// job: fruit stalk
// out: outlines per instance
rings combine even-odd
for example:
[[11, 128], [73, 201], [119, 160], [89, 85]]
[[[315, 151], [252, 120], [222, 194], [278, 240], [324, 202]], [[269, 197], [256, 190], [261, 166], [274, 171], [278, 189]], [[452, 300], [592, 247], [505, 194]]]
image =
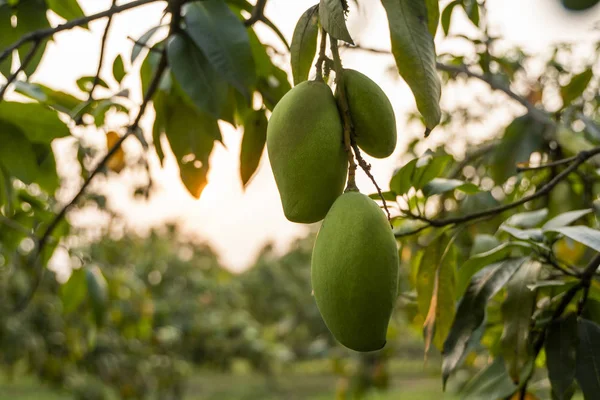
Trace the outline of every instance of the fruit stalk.
[[315, 67], [316, 67], [316, 80], [323, 81], [323, 65], [327, 59], [326, 53], [327, 35], [326, 31], [322, 27], [320, 31], [321, 35], [321, 38], [319, 54]]
[[330, 38], [330, 46], [333, 57], [333, 64], [336, 75], [335, 81], [339, 95], [338, 96], [338, 105], [342, 114], [344, 133], [344, 147], [347, 154], [349, 167], [348, 172], [348, 181], [346, 191], [354, 191], [358, 190], [356, 185], [355, 178], [357, 166], [354, 156], [352, 144], [353, 125], [348, 103], [344, 81], [344, 72], [339, 52], [337, 40], [333, 38]]

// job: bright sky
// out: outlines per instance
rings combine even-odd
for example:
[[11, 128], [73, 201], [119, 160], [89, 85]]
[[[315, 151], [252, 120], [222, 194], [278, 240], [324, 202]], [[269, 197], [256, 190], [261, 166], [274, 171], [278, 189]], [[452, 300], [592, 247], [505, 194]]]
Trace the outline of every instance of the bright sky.
[[[306, 232], [307, 227], [289, 222], [284, 218], [275, 184], [265, 153], [258, 173], [246, 191], [242, 189], [238, 170], [241, 133], [223, 124], [225, 147], [218, 145], [212, 155], [209, 182], [200, 200], [194, 200], [180, 183], [175, 159], [168, 155], [163, 169], [154, 155], [150, 160], [157, 189], [149, 202], [136, 201], [131, 198], [132, 175], [126, 174], [103, 184], [109, 193], [110, 206], [125, 214], [130, 227], [142, 229], [174, 220], [180, 221], [185, 233], [207, 239], [219, 254], [223, 264], [235, 270], [241, 270], [249, 266], [262, 246], [270, 240], [283, 250], [293, 238]], [[591, 12], [575, 14], [562, 11], [558, 0], [487, 0], [493, 26], [511, 42], [521, 45], [532, 51], [543, 52], [552, 41], [590, 39], [593, 22], [600, 20], [600, 6]], [[33, 80], [57, 89], [78, 92], [74, 80], [83, 75], [94, 75], [99, 57], [98, 49], [105, 21], [90, 24], [91, 32], [79, 29], [59, 34], [49, 48]], [[343, 55], [345, 66], [361, 70], [382, 86], [394, 104], [399, 125], [399, 141], [397, 151], [387, 160], [371, 160], [375, 177], [382, 186], [386, 185], [408, 141], [422, 133], [420, 127], [405, 127], [405, 114], [414, 108], [412, 96], [403, 82], [392, 80], [384, 73], [393, 60], [389, 57], [346, 51]], [[159, 22], [164, 4], [158, 3], [127, 12], [115, 18], [109, 39], [103, 76], [109, 80], [113, 58], [119, 53], [128, 61], [132, 45], [127, 36], [138, 37]], [[354, 13], [349, 22], [350, 31], [357, 42], [370, 47], [390, 48], [385, 14], [378, 0], [362, 0], [362, 15]], [[290, 40], [297, 18], [317, 0], [269, 0], [266, 15], [278, 25]], [[111, 0], [79, 0], [87, 15], [110, 8]], [[71, 218], [73, 222], [87, 226], [102, 223], [93, 214], [85, 213]], [[461, 44], [445, 42], [439, 33], [436, 41], [440, 51], [456, 51]], [[135, 102], [140, 100], [139, 85], [134, 75], [123, 83], [131, 89]], [[84, 135], [89, 142], [103, 144], [103, 131], [87, 131]], [[358, 186], [366, 193], [374, 192], [371, 183], [361, 174], [358, 178]], [[469, 33], [469, 23], [455, 12], [457, 28]], [[280, 48], [267, 29], [261, 28], [258, 34]], [[73, 166], [69, 163], [60, 163], [61, 174], [73, 175]], [[55, 144], [60, 153], [68, 153], [69, 139]], [[114, 118], [108, 121], [109, 127], [118, 128], [128, 122]], [[132, 152], [138, 151], [139, 145], [131, 138], [124, 146]], [[151, 131], [152, 114], [141, 123], [147, 134]], [[452, 101], [457, 96], [470, 94], [445, 93], [444, 101]], [[434, 140], [443, 140], [441, 131], [434, 133]], [[64, 192], [65, 199], [70, 198], [73, 187]]]

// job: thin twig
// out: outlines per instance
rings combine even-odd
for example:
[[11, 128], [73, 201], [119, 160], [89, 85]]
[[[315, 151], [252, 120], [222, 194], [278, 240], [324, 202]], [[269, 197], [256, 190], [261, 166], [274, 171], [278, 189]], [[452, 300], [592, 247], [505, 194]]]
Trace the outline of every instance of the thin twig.
[[371, 165], [366, 162], [363, 157], [358, 146], [351, 137], [351, 142], [357, 162], [361, 168], [373, 183], [382, 202], [388, 219], [391, 223], [391, 215], [386, 201], [382, 191], [371, 172]]
[[7, 81], [4, 86], [0, 90], [0, 102], [2, 102], [5, 94], [8, 88], [17, 78], [20, 73], [25, 70], [30, 63], [33, 59], [43, 40], [36, 40], [25, 58], [21, 63], [19, 67], [14, 73], [9, 76]]
[[33, 42], [40, 41], [59, 32], [72, 29], [86, 24], [95, 20], [111, 16], [112, 15], [144, 5], [163, 0], [136, 0], [101, 12], [69, 21], [52, 28], [46, 28], [33, 31], [26, 34], [3, 50], [0, 54], [0, 63], [10, 55], [12, 51], [18, 48], [22, 45], [28, 42]]
[[352, 146], [352, 137], [354, 129], [349, 107], [345, 86], [343, 68], [339, 52], [337, 40], [330, 37], [330, 46], [333, 58], [334, 68], [336, 75], [336, 91], [338, 95], [337, 98], [341, 111], [343, 121], [344, 141], [345, 150], [347, 154], [349, 167], [348, 176], [348, 181], [346, 190], [357, 190], [355, 179], [357, 165], [355, 161]]
[[[96, 88], [100, 81], [100, 75], [103, 64], [108, 36], [113, 19], [114, 14], [111, 14], [108, 18], [101, 42], [100, 53], [98, 65], [96, 74], [95, 74], [91, 89], [90, 88], [87, 102], [89, 103], [93, 101], [93, 94]], [[112, 0], [111, 9], [115, 8], [116, 4], [116, 0]]]
[[130, 36], [127, 36], [127, 39], [131, 40], [134, 44], [144, 48], [150, 51], [150, 52], [154, 52], [162, 54], [162, 50], [158, 48], [151, 46], [145, 43], [143, 43]]
[[248, 19], [244, 21], [244, 25], [247, 27], [254, 25], [255, 23], [264, 19], [264, 10], [266, 6], [267, 0], [257, 0], [255, 7], [254, 7], [251, 15]]
[[517, 172], [535, 171], [554, 167], [563, 165], [568, 164], [576, 160], [578, 156], [577, 155], [571, 157], [551, 162], [537, 166], [531, 166], [517, 165]]

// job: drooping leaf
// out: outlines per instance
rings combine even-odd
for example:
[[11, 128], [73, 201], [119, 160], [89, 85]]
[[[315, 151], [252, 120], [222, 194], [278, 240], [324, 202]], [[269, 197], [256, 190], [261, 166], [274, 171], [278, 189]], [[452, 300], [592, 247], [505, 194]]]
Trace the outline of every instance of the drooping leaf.
[[518, 228], [532, 228], [537, 226], [547, 218], [548, 214], [548, 208], [544, 208], [535, 211], [525, 212], [514, 214], [505, 221], [505, 224]]
[[400, 74], [410, 87], [415, 97], [417, 107], [424, 119], [427, 129], [431, 130], [440, 123], [441, 113], [439, 102], [441, 95], [441, 83], [436, 70], [436, 56], [433, 38], [428, 29], [427, 22], [427, 11], [425, 0], [381, 0], [386, 10], [391, 34], [392, 50]]
[[480, 190], [475, 184], [456, 179], [434, 178], [428, 183], [423, 187], [423, 194], [428, 197], [434, 195], [440, 194], [455, 190], [458, 190], [468, 194], [476, 193]]
[[121, 55], [119, 54], [114, 60], [112, 68], [113, 76], [118, 83], [120, 84], [126, 74], [123, 59]]
[[563, 108], [568, 106], [576, 99], [581, 96], [589, 84], [593, 76], [593, 72], [591, 68], [579, 74], [572, 77], [571, 81], [566, 85], [562, 87], [560, 91], [563, 102]]
[[264, 110], [249, 112], [244, 119], [244, 134], [242, 142], [240, 157], [240, 172], [243, 185], [246, 186], [254, 174], [257, 169], [264, 150], [266, 140], [267, 120]]
[[300, 18], [295, 28], [291, 44], [291, 64], [293, 79], [295, 85], [307, 80], [316, 54], [317, 42], [319, 27], [319, 17], [318, 10], [319, 6], [315, 5], [307, 10]]
[[197, 48], [191, 40], [180, 34], [171, 37], [168, 43], [167, 50], [169, 62], [176, 80], [196, 106], [201, 110], [210, 114], [216, 118], [222, 118], [222, 105], [227, 101], [228, 93], [227, 83], [221, 78], [210, 64], [200, 49]]
[[136, 42], [133, 47], [130, 60], [132, 64], [133, 64], [142, 51], [148, 46], [148, 43], [154, 35], [159, 29], [163, 27], [163, 25], [159, 25], [152, 28], [145, 32], [140, 38], [136, 40]]
[[545, 223], [542, 228], [544, 230], [548, 230], [563, 227], [568, 225], [591, 213], [594, 209], [585, 209], [581, 210], [576, 210], [563, 213], [553, 218]]
[[440, 15], [439, 0], [426, 0], [426, 4], [428, 13], [428, 28], [431, 35], [435, 37], [437, 29], [439, 23]]
[[0, 165], [8, 171], [9, 175], [13, 176], [28, 184], [34, 182], [39, 172], [34, 151], [32, 145], [22, 131], [16, 126], [7, 122], [0, 120]]
[[475, 0], [463, 0], [462, 5], [469, 19], [475, 26], [479, 26], [480, 15], [479, 14], [479, 6], [477, 1]]
[[509, 233], [512, 236], [518, 239], [528, 241], [542, 242], [544, 238], [543, 234], [541, 229], [537, 228], [533, 229], [526, 229], [524, 230], [516, 228], [504, 224], [500, 226], [499, 230]]
[[547, 229], [546, 232], [557, 232], [578, 242], [597, 251], [600, 251], [600, 231], [581, 225], [583, 226], [569, 226]]
[[[117, 173], [121, 172], [125, 166], [125, 153], [122, 146], [120, 146], [109, 160], [107, 164], [107, 168]], [[120, 139], [120, 137], [116, 131], [110, 131], [106, 133], [106, 138], [107, 152], [114, 147]]]
[[354, 43], [346, 25], [345, 14], [342, 1], [338, 0], [320, 0], [319, 9], [319, 16], [321, 25], [330, 36], [335, 39], [344, 41], [350, 44], [354, 44]]
[[513, 383], [509, 376], [505, 366], [505, 362], [502, 357], [496, 357], [493, 362], [477, 373], [465, 386], [461, 392], [461, 398], [465, 400], [481, 400], [504, 399], [510, 396], [517, 390], [517, 386]]
[[60, 295], [63, 306], [63, 311], [68, 314], [74, 312], [85, 299], [86, 298], [87, 290], [86, 273], [84, 269], [74, 269], [69, 278], [65, 283], [61, 285], [60, 291]]
[[393, 175], [390, 182], [390, 189], [394, 191], [397, 195], [401, 196], [407, 193], [412, 186], [412, 176], [418, 159], [415, 158], [407, 163], [397, 171]]
[[202, 52], [215, 70], [228, 82], [243, 94], [249, 100], [251, 91], [256, 82], [255, 66], [250, 45], [248, 34], [242, 22], [231, 10], [226, 3], [220, 0], [204, 0], [206, 1], [184, 4], [183, 13], [186, 24], [185, 29], [195, 44]]
[[[19, 2], [16, 7], [17, 25], [14, 33], [16, 37], [20, 37], [32, 31], [50, 27], [46, 14], [47, 7], [44, 0], [29, 0]], [[48, 39], [43, 39], [24, 71], [29, 76], [35, 72], [42, 58], [45, 51]], [[19, 59], [22, 64], [34, 48], [34, 43], [26, 43], [18, 48]]]
[[155, 118], [152, 132], [153, 144], [161, 165], [163, 164], [164, 157], [164, 153], [161, 142], [161, 138], [164, 132], [165, 127], [165, 123], [166, 113], [167, 112], [165, 100], [167, 94], [162, 91], [158, 91], [153, 100], [153, 104], [155, 111]]
[[[17, 39], [15, 36], [15, 30], [11, 25], [12, 12], [11, 8], [8, 4], [0, 5], [0, 48], [4, 49], [5, 48], [13, 43]], [[7, 58], [0, 63], [0, 74], [4, 75], [4, 77], [8, 77], [11, 72], [12, 58], [12, 54], [9, 54]]]
[[461, 0], [456, 0], [451, 2], [445, 7], [445, 8], [442, 13], [441, 18], [441, 22], [444, 33], [447, 36], [449, 32], [452, 14], [456, 6], [461, 4]]
[[50, 143], [53, 139], [64, 137], [70, 134], [68, 127], [59, 119], [57, 113], [40, 104], [32, 103], [21, 103], [4, 101], [0, 103], [0, 120], [11, 124], [19, 128], [31, 142], [46, 143]]
[[498, 184], [502, 184], [511, 176], [516, 175], [518, 163], [528, 162], [531, 154], [541, 148], [544, 144], [543, 134], [545, 127], [528, 114], [515, 119], [505, 130], [503, 137], [499, 145], [495, 147], [492, 157], [491, 164], [491, 178]]
[[576, 362], [576, 370], [575, 374], [577, 380], [586, 400], [593, 400], [600, 392], [600, 325], [588, 320], [580, 318], [578, 322], [578, 332], [579, 344], [577, 349]]
[[506, 297], [502, 305], [502, 313], [504, 325], [501, 341], [501, 351], [506, 363], [509, 375], [513, 381], [518, 384], [522, 370], [533, 355], [529, 340], [531, 316], [535, 307], [536, 293], [528, 287], [537, 281], [542, 265], [534, 260], [526, 263], [516, 272], [508, 283], [506, 289]]
[[[85, 16], [77, 0], [46, 0], [48, 7], [54, 12], [58, 15], [66, 20], [71, 20]], [[82, 26], [87, 28], [87, 24]]]
[[459, 304], [450, 332], [444, 344], [442, 372], [444, 386], [450, 375], [462, 362], [466, 353], [469, 341], [476, 329], [483, 323], [488, 300], [496, 294], [510, 279], [513, 275], [529, 258], [511, 258], [488, 266], [481, 270], [473, 276], [472, 280]]
[[96, 266], [92, 266], [85, 269], [86, 280], [87, 284], [87, 291], [92, 309], [96, 325], [101, 326], [103, 323], [107, 308], [108, 296], [108, 292], [107, 283], [100, 269]]
[[578, 330], [577, 317], [573, 312], [552, 323], [551, 323], [547, 329], [544, 345], [546, 356], [548, 373], [552, 389], [553, 396], [558, 400], [570, 400], [574, 392], [573, 383], [574, 385], [576, 366], [576, 358], [578, 342]]
[[23, 81], [15, 82], [15, 90], [16, 92], [35, 100], [56, 110], [71, 115], [77, 109], [78, 109], [84, 100], [65, 92], [55, 90], [43, 85]]

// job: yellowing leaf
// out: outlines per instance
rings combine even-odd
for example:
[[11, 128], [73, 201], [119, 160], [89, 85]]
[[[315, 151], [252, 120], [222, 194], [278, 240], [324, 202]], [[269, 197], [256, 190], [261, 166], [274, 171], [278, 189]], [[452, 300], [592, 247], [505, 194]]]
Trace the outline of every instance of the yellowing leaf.
[[[114, 172], [119, 173], [124, 169], [125, 165], [125, 153], [121, 145], [109, 160], [108, 159], [107, 167]], [[106, 135], [106, 139], [107, 147], [108, 151], [114, 147], [120, 139], [120, 137], [117, 133], [113, 131], [109, 131]]]

